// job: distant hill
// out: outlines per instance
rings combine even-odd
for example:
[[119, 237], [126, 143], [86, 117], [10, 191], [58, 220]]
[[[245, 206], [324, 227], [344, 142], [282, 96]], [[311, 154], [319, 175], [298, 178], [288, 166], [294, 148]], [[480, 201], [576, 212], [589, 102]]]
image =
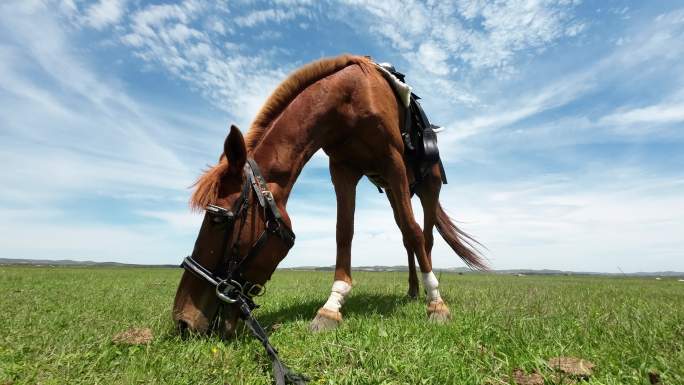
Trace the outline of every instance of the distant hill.
[[[537, 270], [531, 269], [510, 269], [506, 270], [493, 270], [489, 273], [501, 274], [522, 275], [587, 275], [618, 276], [673, 277], [684, 277], [684, 272], [676, 272], [672, 271], [656, 272], [618, 273], [586, 272], [580, 272], [556, 270], [542, 269]], [[407, 266], [365, 266], [353, 267], [353, 271], [375, 271], [379, 272], [386, 271], [404, 272], [409, 270]], [[435, 272], [478, 274], [482, 272], [474, 271], [466, 267], [453, 267], [449, 268], [436, 268]], [[322, 267], [318, 266], [303, 266], [299, 267], [281, 268], [285, 270], [326, 271], [334, 271], [335, 265]]]
[[76, 267], [80, 266], [85, 267], [97, 266], [106, 267], [153, 267], [166, 268], [170, 267], [177, 268], [179, 265], [157, 265], [135, 264], [130, 264], [115, 262], [76, 261], [74, 260], [53, 260], [31, 259], [18, 259], [0, 258], [0, 265], [17, 265], [40, 266], [72, 266]]
[[[17, 259], [0, 258], [0, 265], [54, 266], [93, 267], [97, 266], [108, 267], [140, 267], [163, 268], [178, 268], [178, 265], [173, 265], [169, 264], [161, 265], [130, 264], [115, 262], [105, 262], [61, 260]], [[609, 276], [650, 277], [684, 277], [684, 272], [667, 271], [657, 272], [615, 273], [587, 272], [580, 272], [542, 269], [538, 270], [530, 269], [511, 269], [507, 270], [493, 270], [489, 273], [499, 274], [522, 275], [586, 275]], [[365, 266], [353, 267], [353, 271], [388, 272], [408, 272], [408, 266], [396, 265], [394, 266]], [[335, 265], [329, 266], [301, 266], [297, 267], [279, 268], [283, 270], [322, 271], [334, 271]], [[471, 274], [482, 274], [465, 267], [450, 267], [452, 268], [435, 269], [436, 272]]]

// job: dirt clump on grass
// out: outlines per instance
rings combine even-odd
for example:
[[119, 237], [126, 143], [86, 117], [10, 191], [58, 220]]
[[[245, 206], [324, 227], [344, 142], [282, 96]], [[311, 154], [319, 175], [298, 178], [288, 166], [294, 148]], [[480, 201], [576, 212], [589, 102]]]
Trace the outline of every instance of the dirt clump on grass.
[[536, 369], [530, 373], [518, 368], [514, 369], [511, 376], [504, 376], [500, 379], [494, 381], [489, 378], [488, 384], [544, 385], [548, 384], [561, 385], [569, 385], [576, 384], [580, 381], [586, 380], [593, 374], [594, 364], [586, 360], [574, 357], [555, 357], [548, 360], [548, 367], [556, 371], [548, 375], [547, 382], [541, 374]]
[[586, 360], [574, 357], [555, 357], [548, 360], [549, 367], [567, 375], [580, 378], [589, 378], [593, 373], [594, 364]]
[[521, 369], [515, 369], [512, 376], [513, 382], [518, 385], [544, 385], [544, 379], [540, 374], [535, 371], [531, 373], [527, 374]]
[[127, 345], [140, 345], [149, 344], [153, 339], [153, 335], [151, 329], [147, 328], [133, 328], [117, 334], [112, 338], [112, 342], [116, 344]]
[[272, 332], [274, 332], [281, 328], [283, 326], [282, 323], [274, 323], [270, 328]]

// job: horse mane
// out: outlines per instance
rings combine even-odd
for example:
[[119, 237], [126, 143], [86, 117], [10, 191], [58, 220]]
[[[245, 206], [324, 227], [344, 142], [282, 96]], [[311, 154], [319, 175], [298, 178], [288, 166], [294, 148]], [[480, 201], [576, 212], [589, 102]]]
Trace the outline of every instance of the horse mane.
[[350, 65], [357, 64], [366, 72], [371, 64], [370, 58], [348, 54], [344, 54], [336, 57], [324, 58], [307, 64], [294, 71], [276, 88], [266, 101], [257, 115], [245, 137], [246, 145], [248, 152], [254, 149], [258, 144], [274, 119], [278, 117], [292, 101], [299, 94], [312, 84], [345, 68]]
[[190, 206], [192, 211], [199, 212], [205, 209], [207, 205], [215, 203], [218, 198], [221, 178], [228, 170], [228, 162], [225, 156], [222, 155], [217, 165], [208, 167], [192, 186], [195, 189], [190, 198]]
[[[273, 121], [279, 116], [296, 97], [308, 87], [320, 80], [354, 64], [359, 65], [364, 72], [368, 73], [372, 65], [368, 57], [345, 54], [335, 57], [321, 59], [302, 66], [289, 75], [273, 92], [268, 98], [258, 113], [245, 137], [246, 146], [248, 153], [254, 149], [261, 140]], [[228, 161], [223, 154], [217, 165], [209, 167], [197, 180], [193, 185], [195, 189], [190, 199], [190, 206], [193, 211], [201, 211], [209, 204], [215, 203], [218, 197], [221, 178], [228, 170]]]

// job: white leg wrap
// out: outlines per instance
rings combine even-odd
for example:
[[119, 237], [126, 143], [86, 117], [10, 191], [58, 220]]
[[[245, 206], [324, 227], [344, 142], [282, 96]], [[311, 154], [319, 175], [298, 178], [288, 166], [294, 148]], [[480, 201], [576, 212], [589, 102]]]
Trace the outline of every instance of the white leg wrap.
[[441, 296], [438, 288], [439, 284], [437, 279], [433, 272], [431, 271], [427, 273], [422, 273], [422, 277], [424, 286], [427, 294], [427, 299], [429, 303], [436, 300], [441, 300]]
[[337, 280], [333, 284], [331, 293], [327, 301], [322, 307], [326, 309], [338, 313], [343, 304], [346, 296], [351, 292], [352, 286], [344, 281]]

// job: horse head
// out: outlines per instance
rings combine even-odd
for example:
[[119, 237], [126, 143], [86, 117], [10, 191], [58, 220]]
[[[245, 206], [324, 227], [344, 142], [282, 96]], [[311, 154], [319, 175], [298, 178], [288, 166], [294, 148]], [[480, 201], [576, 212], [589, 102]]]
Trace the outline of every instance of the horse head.
[[284, 212], [277, 204], [255, 162], [249, 159], [243, 135], [237, 127], [233, 125], [224, 143], [224, 150], [217, 165], [209, 169], [198, 179], [191, 200], [191, 206], [195, 209], [203, 209], [207, 211], [192, 254], [184, 263], [185, 269], [176, 293], [173, 309], [173, 318], [180, 331], [204, 332], [216, 331], [225, 337], [234, 335], [240, 314], [239, 305], [245, 302], [253, 306], [252, 297], [263, 292], [263, 286], [270, 277], [278, 264], [285, 256], [294, 241], [294, 236], [289, 228], [289, 220]]

